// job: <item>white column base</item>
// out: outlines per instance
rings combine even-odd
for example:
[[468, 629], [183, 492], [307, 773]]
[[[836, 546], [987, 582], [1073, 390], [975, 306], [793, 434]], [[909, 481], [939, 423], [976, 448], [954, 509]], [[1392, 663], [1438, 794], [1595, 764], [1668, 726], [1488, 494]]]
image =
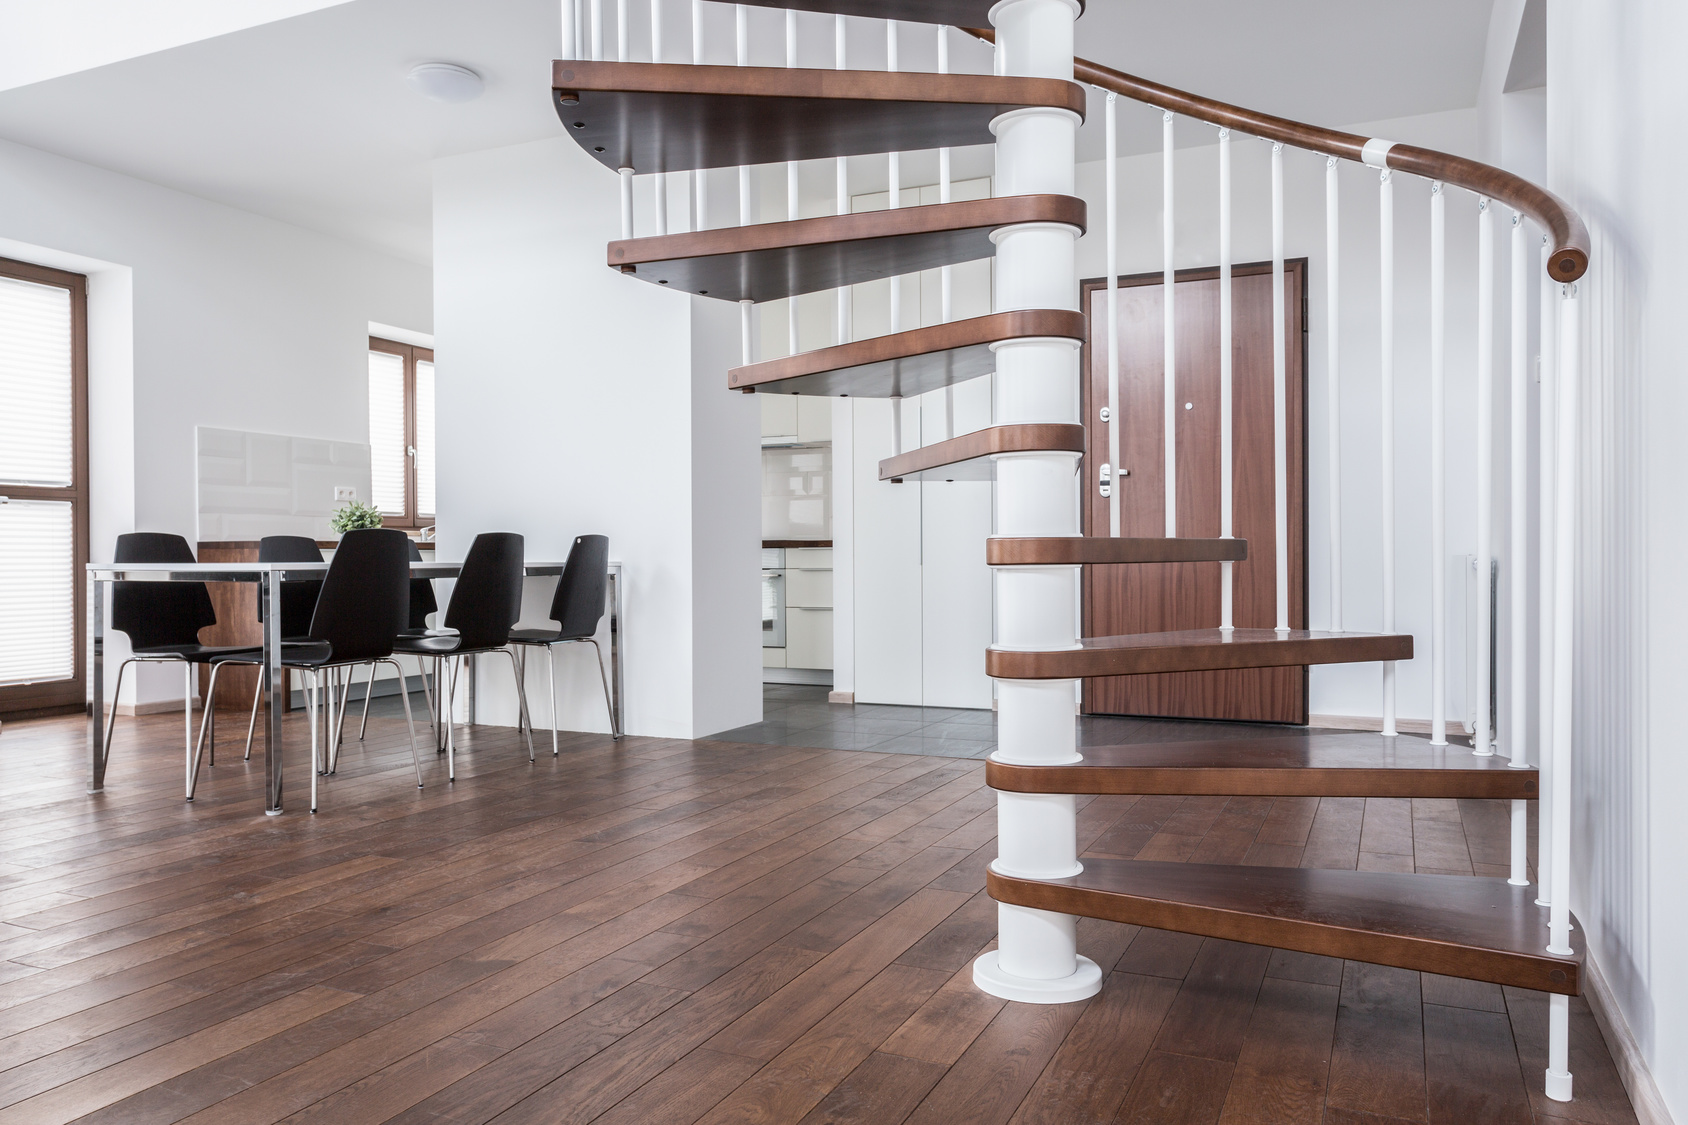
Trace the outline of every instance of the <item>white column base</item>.
[[[1549, 1069], [1545, 1073], [1545, 1093], [1548, 1098], [1560, 1102], [1568, 1102], [1572, 1100], [1573, 1076], [1568, 1072], [1560, 1072]], [[975, 979], [978, 980], [978, 971], [976, 966]]]
[[1076, 956], [1076, 970], [1068, 976], [1052, 979], [1032, 979], [1006, 973], [1000, 967], [998, 951], [992, 950], [975, 959], [972, 977], [976, 986], [989, 994], [1006, 1000], [1027, 1003], [1050, 1004], [1070, 1003], [1090, 998], [1100, 992], [1103, 973], [1097, 963], [1083, 955]]

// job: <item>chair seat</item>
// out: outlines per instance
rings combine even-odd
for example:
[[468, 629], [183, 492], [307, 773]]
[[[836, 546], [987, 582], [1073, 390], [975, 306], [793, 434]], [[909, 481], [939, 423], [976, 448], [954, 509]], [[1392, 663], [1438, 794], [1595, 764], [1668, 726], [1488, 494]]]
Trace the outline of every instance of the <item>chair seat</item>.
[[513, 629], [509, 637], [510, 643], [515, 644], [545, 645], [570, 641], [587, 640], [587, 636], [564, 635], [560, 630], [532, 629]]
[[188, 643], [150, 646], [133, 650], [132, 655], [137, 658], [174, 659], [192, 663], [209, 663], [234, 656], [262, 653], [262, 646], [208, 646], [196, 643]]
[[498, 651], [504, 646], [463, 647], [464, 641], [461, 635], [454, 633], [446, 634], [436, 633], [425, 635], [406, 633], [396, 637], [394, 648], [396, 654], [420, 656], [456, 656]]
[[[303, 639], [284, 639], [282, 643], [282, 664], [286, 667], [314, 668], [333, 663], [333, 648], [329, 642]], [[260, 646], [216, 657], [214, 662], [262, 664], [263, 655]]]

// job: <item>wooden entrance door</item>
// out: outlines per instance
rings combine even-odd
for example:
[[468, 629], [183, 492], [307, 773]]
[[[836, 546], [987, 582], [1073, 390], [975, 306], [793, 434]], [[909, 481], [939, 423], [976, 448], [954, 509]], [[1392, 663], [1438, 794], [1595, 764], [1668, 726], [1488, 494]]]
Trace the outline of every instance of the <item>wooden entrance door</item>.
[[[1267, 263], [1233, 268], [1233, 420], [1234, 534], [1249, 541], [1249, 558], [1235, 565], [1235, 625], [1271, 628], [1276, 624], [1273, 488], [1273, 359], [1271, 266]], [[1119, 491], [1122, 536], [1157, 537], [1164, 534], [1163, 278], [1158, 274], [1121, 279], [1117, 293], [1122, 419]], [[1178, 536], [1219, 536], [1219, 286], [1217, 269], [1179, 271], [1176, 284]], [[1084, 712], [1091, 713], [1295, 723], [1307, 721], [1307, 673], [1304, 667], [1096, 678], [1084, 681]], [[1217, 562], [1088, 566], [1084, 578], [1084, 624], [1087, 637], [1219, 626], [1222, 570]], [[1286, 263], [1290, 625], [1306, 628], [1305, 259]], [[1109, 506], [1096, 485], [1100, 465], [1108, 461], [1107, 434], [1097, 412], [1107, 403], [1106, 282], [1096, 279], [1083, 284], [1090, 334], [1085, 357], [1085, 528], [1088, 535], [1109, 534]]]

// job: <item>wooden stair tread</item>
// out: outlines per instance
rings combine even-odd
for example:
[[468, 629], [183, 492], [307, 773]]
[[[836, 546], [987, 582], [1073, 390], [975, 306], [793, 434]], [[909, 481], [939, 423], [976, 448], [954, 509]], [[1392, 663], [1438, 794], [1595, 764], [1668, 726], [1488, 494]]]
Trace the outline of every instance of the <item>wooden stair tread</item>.
[[1060, 765], [1022, 765], [987, 760], [986, 783], [999, 790], [1036, 793], [1321, 796], [1535, 799], [1539, 796], [1537, 769], [1513, 767], [1499, 755], [1479, 757], [1463, 746], [1432, 747], [1425, 736], [1384, 736], [1380, 733], [1285, 731], [1229, 739], [1082, 747], [1083, 762]]
[[553, 62], [553, 104], [565, 129], [588, 154], [610, 169], [631, 168], [638, 173], [668, 172], [994, 143], [989, 122], [1001, 114], [1028, 107], [1058, 107], [1085, 116], [1084, 87], [1067, 80], [986, 75], [560, 60]]
[[1086, 858], [1082, 874], [1066, 879], [1023, 879], [987, 871], [987, 891], [1000, 902], [1193, 934], [1570, 995], [1580, 993], [1582, 926], [1574, 924], [1570, 956], [1547, 954], [1548, 909], [1534, 905], [1535, 886], [1513, 887], [1501, 878], [1242, 866]]
[[1046, 565], [1132, 564], [1227, 561], [1241, 561], [1247, 559], [1247, 541], [1243, 539], [1154, 537], [1146, 538], [1093, 536], [1094, 537], [993, 537], [986, 540], [987, 566]]
[[666, 287], [725, 300], [761, 302], [885, 278], [993, 256], [992, 231], [1015, 224], [1050, 221], [1085, 229], [1085, 203], [1076, 197], [1057, 195], [1022, 195], [734, 227], [610, 242], [607, 264]]
[[[755, 6], [903, 21], [942, 24], [960, 27], [984, 27], [989, 25], [989, 11], [998, 0], [745, 0]], [[1080, 14], [1084, 11], [1085, 0], [1079, 0]]]
[[731, 369], [728, 386], [734, 389], [844, 397], [910, 397], [993, 373], [996, 363], [990, 344], [1025, 337], [1063, 337], [1082, 341], [1085, 333], [1085, 315], [1073, 310], [1038, 309], [1001, 312], [847, 343]]
[[1292, 630], [1281, 636], [1273, 629], [1236, 629], [1228, 636], [1218, 629], [1194, 630], [1085, 638], [1078, 648], [1065, 650], [1022, 651], [987, 649], [987, 676], [1014, 679], [1075, 678], [1118, 675], [1401, 660], [1412, 659], [1413, 637], [1408, 635]]
[[881, 461], [879, 479], [883, 481], [927, 480], [932, 481], [994, 480], [994, 454], [1020, 452], [1070, 452], [1083, 454], [1085, 430], [1080, 424], [1030, 423], [992, 426], [928, 445]]

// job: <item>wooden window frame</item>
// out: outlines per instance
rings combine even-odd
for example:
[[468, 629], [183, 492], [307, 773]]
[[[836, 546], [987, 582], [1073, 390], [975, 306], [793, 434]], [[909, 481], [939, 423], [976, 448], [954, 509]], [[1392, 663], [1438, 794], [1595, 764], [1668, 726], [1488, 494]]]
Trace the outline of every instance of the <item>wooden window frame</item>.
[[73, 437], [72, 484], [68, 489], [10, 484], [0, 485], [0, 492], [12, 499], [71, 502], [73, 515], [75, 612], [73, 676], [68, 679], [0, 687], [0, 716], [87, 707], [87, 587], [85, 566], [89, 560], [89, 482], [87, 320], [87, 281], [86, 276], [0, 257], [0, 276], [68, 289], [71, 294]]
[[434, 349], [370, 336], [368, 351], [400, 356], [404, 362], [404, 439], [406, 451], [405, 484], [405, 513], [401, 516], [383, 515], [383, 526], [411, 530], [431, 526], [436, 518], [435, 513], [424, 516], [418, 513], [416, 457], [412, 451], [416, 448], [416, 366], [419, 361], [434, 363]]

